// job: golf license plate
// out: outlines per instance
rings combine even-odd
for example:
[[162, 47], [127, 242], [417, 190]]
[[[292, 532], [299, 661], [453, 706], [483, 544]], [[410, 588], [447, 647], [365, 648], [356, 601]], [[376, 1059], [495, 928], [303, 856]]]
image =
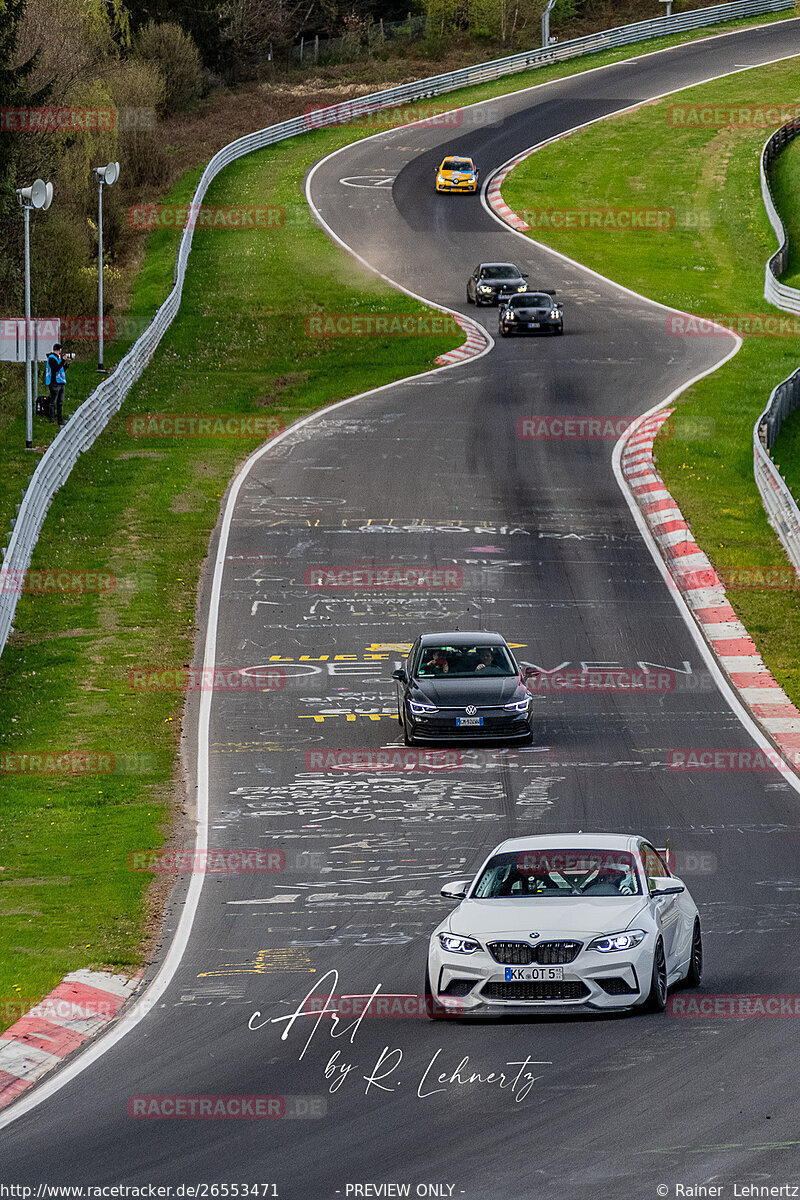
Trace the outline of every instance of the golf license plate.
[[474, 717], [460, 717], [456, 718], [457, 727], [472, 726], [481, 726], [483, 723], [483, 718], [476, 716]]
[[559, 981], [563, 979], [563, 967], [505, 967], [504, 982], [537, 981]]

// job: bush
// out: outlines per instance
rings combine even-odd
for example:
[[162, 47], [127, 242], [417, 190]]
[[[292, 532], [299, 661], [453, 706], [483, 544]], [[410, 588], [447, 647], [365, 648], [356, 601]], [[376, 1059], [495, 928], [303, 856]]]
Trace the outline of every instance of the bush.
[[136, 50], [140, 59], [156, 68], [163, 78], [165, 87], [164, 94], [159, 110], [162, 115], [169, 115], [187, 107], [202, 94], [203, 76], [200, 54], [192, 38], [177, 24], [169, 22], [161, 23], [150, 20], [140, 31], [136, 39]]
[[55, 204], [48, 212], [37, 215], [31, 224], [33, 312], [47, 316], [69, 316], [91, 314], [97, 309], [97, 284], [84, 269], [91, 263], [94, 252], [89, 228], [76, 214]]
[[141, 60], [131, 60], [120, 65], [109, 78], [108, 86], [120, 115], [118, 140], [121, 178], [127, 191], [134, 191], [141, 187], [160, 186], [168, 179], [169, 165], [163, 142], [156, 127], [156, 113], [163, 104], [166, 86], [163, 76], [155, 65]]

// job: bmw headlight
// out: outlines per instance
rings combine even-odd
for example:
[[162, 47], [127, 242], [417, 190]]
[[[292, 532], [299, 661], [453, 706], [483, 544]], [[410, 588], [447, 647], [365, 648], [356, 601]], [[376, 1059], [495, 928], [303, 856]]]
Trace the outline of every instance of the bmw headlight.
[[450, 953], [456, 953], [471, 954], [482, 949], [480, 943], [473, 939], [459, 935], [440, 933], [438, 936], [442, 949]]
[[409, 700], [409, 707], [412, 714], [417, 715], [428, 713], [432, 713], [438, 711], [435, 705], [413, 700]]
[[516, 314], [513, 309], [509, 309], [511, 308], [505, 310], [503, 315], [505, 320], [516, 320]]
[[550, 314], [550, 319], [558, 319], [560, 315], [559, 311], [556, 309], [551, 309]]
[[483, 293], [490, 293], [493, 289], [489, 286], [485, 285], [479, 285], [478, 290]]
[[529, 696], [522, 700], [510, 702], [504, 705], [504, 709], [512, 711], [522, 713], [527, 711], [531, 698]]
[[645, 931], [638, 929], [621, 932], [596, 938], [587, 946], [587, 950], [593, 950], [603, 953], [621, 952], [629, 950], [639, 945], [647, 936]]
[[517, 288], [517, 292], [525, 292], [527, 289], [527, 285], [523, 283], [523, 284], [518, 286]]

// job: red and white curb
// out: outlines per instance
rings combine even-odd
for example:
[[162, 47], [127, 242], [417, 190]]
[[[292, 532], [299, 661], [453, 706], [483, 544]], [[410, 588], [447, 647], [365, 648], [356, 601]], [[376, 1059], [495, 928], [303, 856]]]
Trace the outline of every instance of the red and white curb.
[[467, 335], [466, 341], [460, 346], [438, 357], [434, 360], [437, 365], [447, 365], [464, 361], [481, 353], [490, 345], [490, 340], [480, 325], [470, 319], [455, 313], [453, 315], [455, 321]]
[[508, 163], [496, 174], [492, 178], [486, 190], [486, 198], [493, 210], [510, 226], [520, 232], [527, 232], [531, 227], [509, 207], [501, 195], [501, 188], [508, 174], [529, 156], [530, 151]]
[[693, 537], [689, 526], [654, 465], [653, 444], [659, 429], [674, 410], [666, 407], [638, 424], [625, 444], [621, 459], [623, 476], [647, 522], [674, 581], [722, 668], [744, 703], [787, 761], [796, 768], [800, 763], [800, 713], [768, 670], [750, 636], [728, 601], [724, 584]]
[[115, 1019], [120, 1010], [139, 985], [139, 979], [109, 973], [78, 970], [66, 976], [59, 985], [0, 1035], [0, 1108], [5, 1107]]

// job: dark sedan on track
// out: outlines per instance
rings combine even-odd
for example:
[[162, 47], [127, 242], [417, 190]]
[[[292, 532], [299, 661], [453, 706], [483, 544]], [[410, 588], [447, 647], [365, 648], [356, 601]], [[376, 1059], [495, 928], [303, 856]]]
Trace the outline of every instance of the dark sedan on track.
[[541, 292], [526, 292], [512, 296], [499, 306], [498, 321], [498, 332], [503, 338], [515, 334], [525, 334], [543, 332], [551, 332], [559, 335], [563, 334], [563, 310], [561, 304], [556, 302], [553, 293]]
[[482, 263], [477, 266], [467, 282], [466, 291], [467, 302], [482, 305], [495, 305], [512, 295], [527, 290], [527, 275], [521, 272], [513, 263]]
[[524, 682], [536, 669], [518, 664], [504, 638], [496, 633], [475, 632], [471, 633], [454, 632], [421, 635], [413, 645], [404, 667], [392, 672], [398, 684], [398, 719], [403, 728], [405, 743], [480, 740], [522, 741], [529, 745], [533, 739], [532, 711], [533, 699]]

